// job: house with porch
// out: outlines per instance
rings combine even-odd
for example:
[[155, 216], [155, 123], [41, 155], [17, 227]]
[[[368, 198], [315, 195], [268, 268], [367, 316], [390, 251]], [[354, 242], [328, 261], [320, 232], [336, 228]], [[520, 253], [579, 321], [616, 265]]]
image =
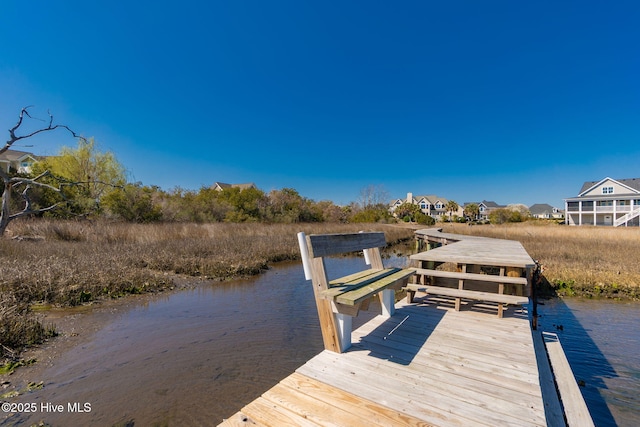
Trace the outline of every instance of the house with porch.
[[32, 166], [39, 159], [34, 154], [27, 152], [10, 149], [0, 154], [0, 168], [7, 173], [30, 173]]
[[475, 220], [482, 221], [489, 219], [489, 214], [494, 210], [508, 207], [505, 205], [500, 205], [493, 201], [484, 200], [480, 202], [468, 202], [464, 203], [464, 207], [465, 207], [471, 204], [476, 204], [478, 207], [478, 218], [471, 218], [471, 220]]
[[[415, 196], [411, 193], [407, 193], [406, 199], [401, 199], [403, 198], [393, 200], [390, 204], [389, 211], [393, 214], [396, 208], [404, 203], [408, 203], [418, 205], [423, 213], [430, 216], [436, 220], [440, 220], [444, 214], [448, 216], [449, 213], [446, 207], [449, 200], [445, 198], [434, 195]], [[457, 211], [452, 213], [452, 215], [463, 216], [463, 210], [460, 205]]]
[[599, 181], [584, 182], [577, 196], [565, 199], [565, 223], [569, 225], [632, 226], [640, 226], [640, 178], [624, 179], [614, 179], [607, 177]]
[[540, 219], [560, 219], [564, 218], [564, 212], [560, 209], [555, 207], [548, 204], [534, 204], [529, 207], [530, 214], [533, 218]]

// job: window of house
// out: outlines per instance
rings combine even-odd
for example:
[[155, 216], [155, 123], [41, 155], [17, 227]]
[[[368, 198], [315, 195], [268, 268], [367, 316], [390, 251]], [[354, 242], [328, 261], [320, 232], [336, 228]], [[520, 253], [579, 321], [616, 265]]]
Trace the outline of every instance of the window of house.
[[421, 204], [420, 202], [420, 208], [423, 209], [427, 209], [427, 207], [426, 203], [422, 202]]
[[602, 194], [613, 194], [613, 187], [611, 186], [609, 187], [603, 187], [602, 190]]
[[610, 200], [607, 200], [603, 201], [598, 201], [596, 202], [596, 206], [612, 206], [613, 204], [614, 203]]

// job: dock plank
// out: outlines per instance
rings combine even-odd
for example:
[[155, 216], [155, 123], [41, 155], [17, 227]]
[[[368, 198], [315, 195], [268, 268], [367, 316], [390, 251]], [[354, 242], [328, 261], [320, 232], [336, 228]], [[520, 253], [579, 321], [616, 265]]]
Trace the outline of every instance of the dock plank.
[[352, 393], [325, 384], [298, 373], [295, 373], [284, 379], [281, 383], [298, 392], [305, 395], [319, 406], [323, 412], [336, 408], [348, 413], [348, 418], [334, 418], [332, 423], [339, 419], [341, 424], [356, 427], [399, 425], [407, 426], [424, 427], [430, 425], [421, 420], [401, 413], [372, 401], [364, 399]]

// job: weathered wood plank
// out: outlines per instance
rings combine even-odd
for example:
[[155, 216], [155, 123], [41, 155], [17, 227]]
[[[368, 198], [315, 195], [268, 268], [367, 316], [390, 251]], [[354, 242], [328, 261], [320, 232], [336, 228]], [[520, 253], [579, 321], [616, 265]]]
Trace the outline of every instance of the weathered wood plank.
[[[328, 352], [324, 352], [300, 368], [299, 372], [319, 379], [340, 388], [342, 384], [349, 383], [355, 394], [415, 416], [431, 416], [435, 413], [445, 417], [451, 414], [456, 414], [457, 422], [463, 425], [504, 425], [506, 420], [512, 419], [510, 424], [525, 426], [542, 425], [536, 422], [542, 415], [511, 402], [492, 399], [485, 394], [476, 396], [471, 393], [462, 391], [450, 381], [444, 386], [423, 377], [405, 366], [381, 359], [369, 358], [369, 362], [378, 360], [379, 364], [355, 363], [348, 356], [352, 353], [346, 353], [336, 359]], [[426, 419], [431, 423], [437, 420]]]
[[415, 268], [416, 274], [434, 277], [459, 279], [468, 280], [472, 280], [508, 284], [527, 285], [528, 281], [527, 277], [520, 277], [502, 276], [487, 274], [471, 273], [455, 272], [438, 270], [419, 268]]
[[329, 284], [330, 286], [328, 289], [321, 292], [321, 296], [328, 299], [332, 299], [338, 295], [358, 288], [377, 281], [396, 272], [402, 270], [398, 268], [389, 268], [381, 270], [375, 270], [371, 269], [337, 279], [332, 280]]
[[386, 247], [386, 242], [384, 233], [380, 232], [369, 232], [365, 233], [330, 234], [314, 235], [307, 236], [310, 255], [311, 258], [335, 255], [345, 253], [361, 251], [365, 249], [373, 248]]
[[[405, 270], [397, 269], [393, 273], [367, 284], [358, 287], [342, 293], [334, 297], [335, 301], [342, 304], [350, 305], [354, 305], [385, 289], [392, 287], [399, 287], [405, 284], [405, 281], [414, 274], [412, 270], [406, 269]], [[327, 292], [332, 290], [334, 288], [330, 288]]]
[[539, 401], [541, 407], [541, 394], [533, 395], [511, 390], [505, 391], [498, 387], [488, 387], [487, 383], [467, 378], [462, 375], [443, 373], [439, 375], [437, 371], [412, 364], [397, 369], [392, 362], [368, 356], [362, 352], [349, 352], [343, 358], [338, 358], [331, 354], [323, 355], [325, 364], [331, 367], [333, 375], [358, 375], [366, 377], [373, 376], [379, 377], [381, 384], [391, 381], [395, 384], [386, 386], [389, 391], [393, 391], [415, 387], [420, 390], [428, 389], [440, 397], [436, 400], [429, 400], [428, 405], [437, 406], [446, 411], [449, 407], [449, 401], [457, 401], [461, 405], [469, 405], [475, 408], [485, 408], [476, 411], [481, 414], [484, 410], [490, 410], [504, 420], [511, 419], [533, 424], [544, 417], [532, 402]]
[[531, 268], [535, 267], [535, 262], [524, 249], [520, 242], [510, 240], [494, 239], [472, 236], [468, 236], [443, 233], [436, 229], [424, 229], [416, 231], [416, 236], [446, 243], [445, 245], [431, 250], [412, 255], [410, 258], [417, 261], [450, 262], [466, 264], [500, 266], [508, 267]]
[[262, 427], [266, 425], [260, 424], [250, 419], [245, 415], [240, 412], [238, 412], [231, 417], [227, 419], [223, 420], [223, 422], [217, 425], [220, 427]]
[[564, 408], [564, 412], [569, 426], [582, 426], [587, 427], [594, 426], [593, 421], [567, 359], [565, 355], [557, 335], [544, 332], [543, 337], [556, 383]]
[[320, 412], [318, 418], [329, 419], [326, 425], [337, 423], [337, 425], [358, 427], [399, 425], [408, 426], [427, 426], [425, 422], [374, 402], [362, 398], [350, 392], [339, 389], [297, 373], [293, 374], [281, 381], [280, 385], [288, 387], [292, 400], [302, 395], [306, 405], [312, 406], [314, 411]]
[[[419, 350], [427, 357], [441, 358], [448, 364], [463, 365], [487, 372], [491, 375], [502, 372], [504, 376], [510, 376], [523, 382], [536, 383], [537, 372], [530, 356], [522, 352], [515, 354], [517, 350], [509, 348], [507, 343], [506, 348], [502, 349], [500, 354], [495, 354], [495, 345], [486, 344], [481, 346], [473, 343], [467, 343], [461, 338], [442, 336], [428, 337], [430, 346], [426, 349], [420, 346], [420, 339], [411, 340], [405, 337], [406, 331], [400, 337], [396, 334], [386, 335], [374, 332], [361, 336], [353, 336], [354, 343], [362, 343], [365, 347], [370, 344], [384, 345], [389, 348], [401, 350], [412, 355]], [[418, 362], [422, 360], [421, 356], [414, 356], [406, 362]]]
[[563, 409], [560, 402], [553, 375], [543, 340], [542, 335], [540, 331], [532, 331], [536, 357], [540, 380], [541, 391], [543, 398], [546, 418], [548, 426], [559, 427], [566, 427]]
[[488, 292], [459, 289], [437, 286], [425, 285], [407, 284], [404, 288], [419, 292], [424, 292], [428, 294], [440, 295], [452, 297], [472, 299], [482, 301], [488, 301], [498, 303], [503, 303], [517, 305], [529, 304], [529, 298], [524, 296], [520, 296], [494, 293]]
[[313, 427], [317, 427], [319, 424], [313, 422], [291, 411], [284, 407], [274, 403], [262, 397], [261, 396], [244, 407], [241, 412], [250, 419], [262, 424], [275, 427], [287, 425], [288, 426]]

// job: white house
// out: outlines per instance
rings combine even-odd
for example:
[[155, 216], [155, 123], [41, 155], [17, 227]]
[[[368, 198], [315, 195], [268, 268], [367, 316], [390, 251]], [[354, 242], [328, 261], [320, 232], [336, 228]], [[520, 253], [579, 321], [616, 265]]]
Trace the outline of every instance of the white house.
[[560, 219], [564, 217], [564, 212], [560, 209], [552, 206], [548, 204], [534, 204], [528, 208], [530, 213], [532, 217], [539, 219]]
[[253, 183], [231, 184], [218, 182], [215, 182], [213, 186], [211, 188], [217, 191], [222, 191], [225, 189], [234, 188], [238, 188], [242, 191], [243, 190], [254, 188], [254, 189], [257, 188], [254, 183]]
[[506, 205], [500, 205], [493, 201], [484, 200], [480, 202], [467, 202], [463, 205], [465, 207], [471, 204], [476, 204], [478, 207], [478, 218], [471, 218], [474, 220], [489, 220], [489, 215], [492, 211], [497, 209], [506, 208]]
[[36, 156], [31, 153], [15, 150], [8, 150], [0, 154], [0, 168], [8, 173], [29, 173], [33, 164], [38, 160]]
[[569, 225], [591, 225], [614, 226], [628, 225], [640, 226], [640, 178], [626, 179], [614, 179], [607, 177], [599, 181], [585, 182], [577, 196], [565, 199], [565, 223]]
[[[432, 217], [436, 220], [440, 220], [443, 215], [448, 215], [449, 213], [446, 208], [446, 206], [449, 200], [445, 198], [433, 195], [417, 196], [414, 197], [412, 193], [407, 193], [406, 199], [395, 199], [390, 204], [389, 210], [393, 214], [397, 207], [405, 203], [409, 203], [418, 205], [423, 213]], [[452, 215], [463, 216], [463, 209], [459, 206], [458, 211], [452, 213]]]

